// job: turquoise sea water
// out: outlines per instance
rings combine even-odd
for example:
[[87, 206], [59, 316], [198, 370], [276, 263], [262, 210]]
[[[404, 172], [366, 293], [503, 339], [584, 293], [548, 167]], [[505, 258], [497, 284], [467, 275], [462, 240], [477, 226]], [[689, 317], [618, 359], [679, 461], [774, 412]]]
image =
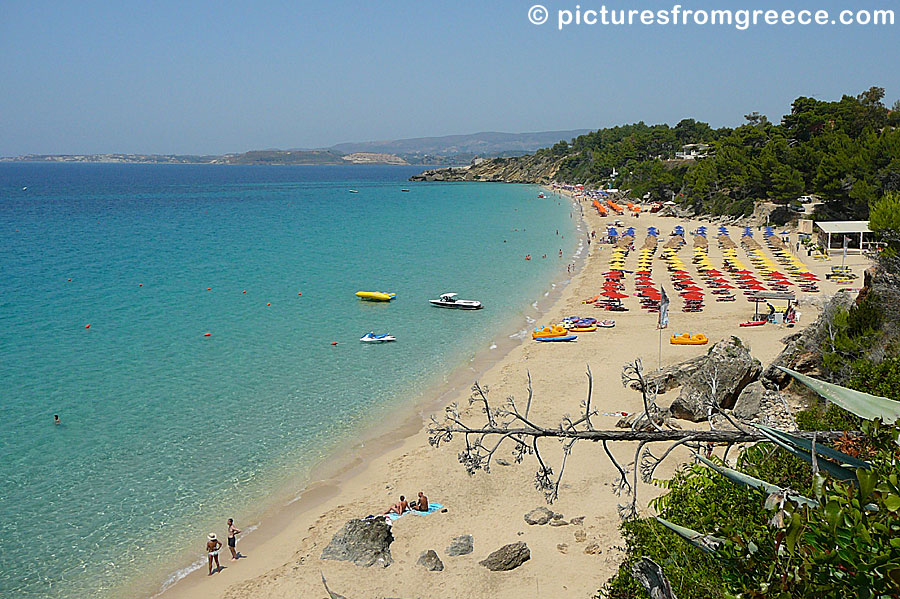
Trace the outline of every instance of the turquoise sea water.
[[[262, 512], [272, 488], [300, 490], [305, 474], [341, 440], [387, 413], [390, 406], [436, 383], [517, 324], [568, 262], [576, 243], [570, 206], [553, 198], [537, 199], [538, 188], [512, 185], [407, 183], [415, 167], [235, 167], [180, 165], [0, 164], [0, 557], [0, 597], [69, 597], [144, 594], [158, 590], [166, 576], [201, 555], [206, 531], [222, 529], [225, 516], [246, 523]], [[485, 302], [485, 311], [461, 312], [432, 308], [426, 301], [445, 290]], [[398, 298], [389, 305], [357, 301], [355, 290], [394, 290]], [[394, 333], [398, 342], [374, 347], [357, 341], [368, 330]]]

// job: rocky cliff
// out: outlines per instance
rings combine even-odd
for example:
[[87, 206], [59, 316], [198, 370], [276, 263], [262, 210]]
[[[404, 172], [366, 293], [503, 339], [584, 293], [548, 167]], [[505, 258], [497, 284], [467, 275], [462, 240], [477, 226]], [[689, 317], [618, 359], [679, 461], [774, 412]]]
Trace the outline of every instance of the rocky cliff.
[[428, 170], [409, 179], [412, 181], [474, 181], [545, 184], [553, 181], [559, 169], [563, 158], [557, 156], [529, 155], [520, 157], [506, 158], [477, 159], [470, 165], [462, 167], [452, 167]]

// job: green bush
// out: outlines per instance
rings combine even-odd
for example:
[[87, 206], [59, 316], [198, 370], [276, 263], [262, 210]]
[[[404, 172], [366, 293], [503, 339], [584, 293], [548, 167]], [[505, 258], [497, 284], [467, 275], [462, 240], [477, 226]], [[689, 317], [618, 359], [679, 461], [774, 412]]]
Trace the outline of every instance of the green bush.
[[859, 430], [861, 419], [836, 405], [830, 404], [826, 409], [818, 405], [806, 410], [801, 411], [796, 414], [795, 419], [800, 430], [813, 431], [854, 430]]
[[867, 361], [860, 361], [854, 364], [854, 373], [847, 386], [851, 388], [871, 394], [896, 400], [900, 400], [900, 358], [888, 358], [877, 364]]
[[814, 599], [850, 598], [883, 599], [900, 597], [900, 488], [897, 441], [900, 429], [866, 421], [860, 424], [870, 450], [871, 470], [857, 470], [857, 481], [839, 481], [813, 477], [809, 464], [780, 449], [762, 443], [748, 448], [739, 455], [738, 470], [818, 500], [820, 507], [799, 507], [793, 502], [768, 501], [764, 492], [738, 485], [701, 465], [683, 465], [669, 481], [660, 482], [669, 492], [651, 503], [661, 517], [702, 534], [711, 535], [725, 541], [714, 553], [704, 553], [652, 519], [639, 519], [622, 523], [621, 530], [626, 543], [626, 557], [618, 572], [596, 595], [606, 599], [645, 598], [649, 595], [632, 577], [631, 565], [645, 555], [661, 565], [676, 594], [681, 598]]

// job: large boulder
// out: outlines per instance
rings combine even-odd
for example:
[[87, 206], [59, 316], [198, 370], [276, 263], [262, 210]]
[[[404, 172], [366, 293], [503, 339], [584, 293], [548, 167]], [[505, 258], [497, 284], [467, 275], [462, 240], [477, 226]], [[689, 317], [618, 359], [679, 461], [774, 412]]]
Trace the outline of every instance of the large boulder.
[[461, 535], [453, 539], [446, 550], [447, 555], [452, 557], [470, 554], [473, 552], [474, 548], [472, 535]]
[[342, 530], [335, 534], [327, 547], [323, 550], [321, 558], [330, 560], [349, 561], [358, 566], [368, 567], [377, 564], [385, 568], [393, 562], [389, 546], [394, 541], [391, 529], [383, 518], [362, 520], [356, 519], [348, 521]]
[[[645, 381], [651, 388], [655, 385], [661, 394], [681, 386], [690, 380], [696, 373], [705, 361], [705, 356], [699, 356], [677, 364], [668, 366], [659, 371], [645, 375]], [[631, 388], [638, 389], [637, 383], [632, 383]]]
[[507, 571], [517, 568], [530, 559], [530, 551], [524, 542], [519, 542], [506, 545], [493, 552], [479, 563], [485, 567], [492, 571]]
[[444, 565], [434, 550], [428, 550], [420, 554], [416, 564], [423, 566], [427, 571], [443, 571]]
[[733, 415], [740, 419], [747, 421], [755, 419], [759, 416], [762, 402], [765, 395], [766, 390], [762, 382], [756, 381], [747, 386], [740, 394], [733, 409]]
[[708, 416], [707, 404], [711, 394], [711, 382], [716, 381], [716, 402], [722, 408], [729, 409], [733, 408], [738, 397], [746, 386], [757, 379], [762, 371], [761, 362], [751, 356], [749, 349], [736, 337], [730, 337], [715, 344], [708, 352], [692, 378], [683, 385], [680, 394], [672, 403], [669, 409], [673, 417], [698, 422], [706, 420]]

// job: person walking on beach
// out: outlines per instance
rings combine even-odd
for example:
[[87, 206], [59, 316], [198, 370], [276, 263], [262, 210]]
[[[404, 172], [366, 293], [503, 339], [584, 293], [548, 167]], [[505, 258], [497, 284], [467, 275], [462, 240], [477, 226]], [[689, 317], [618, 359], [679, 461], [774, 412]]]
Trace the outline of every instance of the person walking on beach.
[[238, 559], [239, 555], [236, 551], [236, 535], [243, 532], [236, 527], [235, 528], [232, 517], [227, 520], [228, 529], [227, 527], [227, 543], [232, 556], [232, 560]]
[[206, 545], [206, 549], [208, 556], [209, 571], [208, 575], [211, 576], [213, 572], [212, 568], [213, 560], [216, 564], [216, 572], [220, 571], [221, 568], [218, 556], [219, 550], [222, 546], [221, 542], [216, 537], [215, 533], [209, 533]]

